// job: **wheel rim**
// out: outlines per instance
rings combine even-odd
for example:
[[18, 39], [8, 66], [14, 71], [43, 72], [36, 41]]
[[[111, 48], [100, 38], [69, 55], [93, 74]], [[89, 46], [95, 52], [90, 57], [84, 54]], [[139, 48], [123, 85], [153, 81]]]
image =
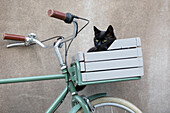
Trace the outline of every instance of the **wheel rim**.
[[[104, 113], [106, 113], [109, 111], [112, 111], [108, 113], [136, 113], [127, 107], [123, 105], [116, 103], [100, 103], [102, 104], [98, 104], [94, 106], [95, 108], [95, 113], [100, 113], [100, 109], [103, 113], [103, 109], [106, 109], [108, 111], [106, 112]], [[112, 107], [110, 109], [108, 108], [102, 108], [105, 107]]]

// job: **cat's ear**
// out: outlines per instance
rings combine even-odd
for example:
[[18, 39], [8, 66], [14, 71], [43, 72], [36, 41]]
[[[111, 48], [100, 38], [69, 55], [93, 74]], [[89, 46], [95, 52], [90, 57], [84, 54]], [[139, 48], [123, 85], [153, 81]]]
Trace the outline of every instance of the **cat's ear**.
[[110, 24], [106, 31], [106, 35], [111, 36], [115, 35], [114, 34], [113, 28]]
[[101, 32], [101, 31], [94, 26], [94, 33], [97, 34]]

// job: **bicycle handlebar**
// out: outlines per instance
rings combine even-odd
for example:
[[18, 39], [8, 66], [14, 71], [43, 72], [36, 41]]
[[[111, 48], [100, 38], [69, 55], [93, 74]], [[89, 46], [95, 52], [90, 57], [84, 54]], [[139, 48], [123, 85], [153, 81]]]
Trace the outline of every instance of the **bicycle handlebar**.
[[50, 9], [49, 11], [48, 9], [48, 16], [60, 19], [61, 20], [65, 20], [66, 18], [66, 14], [55, 10]]
[[[48, 10], [48, 16], [56, 18], [62, 20], [66, 23], [72, 23], [73, 21], [74, 27], [74, 32], [72, 36], [65, 38], [59, 39], [55, 42], [54, 43], [53, 45], [57, 56], [60, 62], [61, 68], [61, 69], [65, 69], [67, 64], [67, 63], [65, 64], [60, 53], [59, 48], [63, 47], [61, 45], [66, 42], [74, 39], [77, 35], [77, 34], [90, 22], [86, 19], [73, 15], [70, 13], [64, 13], [54, 10], [50, 10], [52, 9]], [[51, 46], [47, 45], [47, 46], [42, 43], [44, 41], [40, 41], [35, 37], [37, 36], [33, 33], [30, 33], [28, 36], [28, 37], [23, 36], [19, 35], [9, 34], [5, 33], [3, 36], [4, 41], [5, 40], [10, 40], [23, 41], [25, 42], [12, 44], [7, 45], [8, 49], [9, 47], [20, 46], [25, 46], [23, 45], [27, 46], [37, 44], [39, 44], [41, 47], [46, 48]], [[78, 23], [72, 19], [74, 19], [74, 18], [78, 19], [82, 19], [83, 20], [88, 21], [88, 23], [84, 26], [78, 31]], [[66, 55], [67, 53], [68, 49], [72, 41], [71, 41], [66, 51]]]
[[24, 36], [12, 34], [8, 34], [6, 33], [3, 35], [3, 39], [6, 40], [12, 40], [21, 41], [25, 41], [26, 39], [26, 37]]
[[66, 23], [72, 23], [73, 19], [76, 18], [80, 18], [77, 16], [73, 15], [70, 13], [65, 13], [54, 10], [50, 9], [49, 11], [48, 9], [48, 16], [56, 18], [62, 20]]

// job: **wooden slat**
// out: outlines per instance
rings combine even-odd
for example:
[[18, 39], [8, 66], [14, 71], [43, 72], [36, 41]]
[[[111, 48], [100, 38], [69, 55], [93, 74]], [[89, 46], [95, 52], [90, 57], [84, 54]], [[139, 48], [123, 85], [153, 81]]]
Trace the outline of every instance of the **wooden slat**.
[[86, 71], [85, 62], [80, 62], [81, 72], [82, 72]]
[[89, 62], [85, 63], [85, 68], [83, 64], [84, 64], [84, 62], [81, 66], [81, 68], [82, 70], [80, 71], [87, 71], [85, 72], [90, 71], [95, 71], [104, 70], [115, 69], [122, 68], [137, 67], [142, 67], [143, 65], [143, 59], [141, 58], [131, 58], [133, 59], [129, 59], [113, 60], [104, 61], [94, 62]]
[[109, 50], [116, 49], [120, 49], [134, 47], [140, 47], [141, 45], [141, 41], [139, 37], [135, 38], [121, 39], [115, 40], [108, 49]]
[[126, 49], [118, 50], [110, 51], [94, 52], [88, 53], [84, 53], [85, 61], [85, 62], [94, 61], [106, 60], [113, 59], [129, 58], [134, 57], [138, 57], [142, 56], [142, 52], [141, 48], [135, 48], [131, 49]]
[[114, 70], [106, 71], [92, 72], [82, 73], [82, 81], [84, 82], [88, 81], [92, 81], [107, 80], [111, 79], [124, 78], [133, 77], [142, 76], [144, 75], [143, 68], [143, 67], [139, 68], [132, 68], [128, 69]]

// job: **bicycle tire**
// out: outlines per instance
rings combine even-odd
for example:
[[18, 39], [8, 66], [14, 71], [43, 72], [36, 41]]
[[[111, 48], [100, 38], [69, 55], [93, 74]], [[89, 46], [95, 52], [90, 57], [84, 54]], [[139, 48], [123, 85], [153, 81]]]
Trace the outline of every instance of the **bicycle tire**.
[[[108, 112], [109, 109], [105, 109], [101, 108], [104, 109], [100, 112], [98, 110], [99, 107], [112, 107], [118, 108], [120, 110], [125, 110], [130, 113], [142, 113], [142, 111], [134, 105], [126, 100], [118, 98], [110, 97], [100, 97], [102, 98], [98, 98], [90, 102], [94, 107], [95, 109], [95, 113], [114, 113], [112, 108], [111, 109], [110, 111], [112, 112]], [[83, 109], [82, 108], [78, 111], [76, 112], [78, 113], [83, 113]], [[116, 111], [116, 113], [125, 113], [125, 112], [120, 111]]]

